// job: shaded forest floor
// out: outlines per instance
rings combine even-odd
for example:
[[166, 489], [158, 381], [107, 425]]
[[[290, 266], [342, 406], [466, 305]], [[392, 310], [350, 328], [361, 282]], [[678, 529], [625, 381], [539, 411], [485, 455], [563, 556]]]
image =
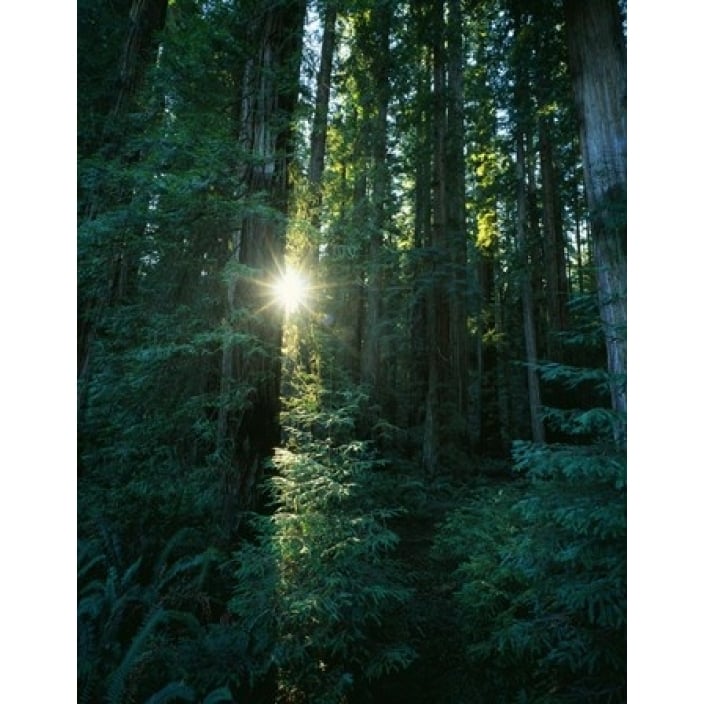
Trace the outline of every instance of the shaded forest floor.
[[461, 665], [457, 655], [460, 645], [457, 635], [458, 613], [451, 596], [455, 587], [448, 574], [439, 574], [437, 561], [432, 558], [431, 553], [437, 525], [446, 515], [448, 508], [437, 503], [429, 514], [420, 518], [410, 517], [395, 526], [401, 540], [397, 554], [405, 572], [412, 576], [413, 596], [406, 609], [410, 642], [418, 654], [418, 659], [406, 670], [388, 675], [373, 688], [373, 702], [418, 704], [443, 701], [448, 679], [448, 674]]
[[465, 699], [462, 685], [465, 675], [466, 659], [463, 652], [463, 638], [460, 626], [462, 617], [452, 594], [460, 587], [453, 575], [456, 566], [441, 559], [433, 551], [436, 538], [443, 522], [478, 490], [494, 485], [498, 492], [503, 484], [513, 481], [508, 477], [511, 471], [509, 461], [499, 467], [490, 461], [485, 475], [481, 470], [475, 478], [462, 482], [440, 482], [436, 485], [430, 484], [422, 504], [397, 519], [392, 527], [399, 537], [400, 542], [394, 556], [400, 563], [403, 573], [409, 577], [414, 594], [399, 616], [408, 630], [408, 640], [419, 656], [407, 669], [391, 673], [372, 685], [367, 698], [360, 700], [366, 703], [385, 704], [461, 704], [477, 701], [472, 698]]

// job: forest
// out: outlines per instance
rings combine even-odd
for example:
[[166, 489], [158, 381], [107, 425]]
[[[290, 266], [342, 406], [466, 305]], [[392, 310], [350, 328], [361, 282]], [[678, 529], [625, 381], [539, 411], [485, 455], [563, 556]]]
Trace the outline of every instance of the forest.
[[177, 703], [298, 704], [616, 704], [626, 699], [626, 5], [616, 0], [77, 0], [77, 683], [79, 704]]

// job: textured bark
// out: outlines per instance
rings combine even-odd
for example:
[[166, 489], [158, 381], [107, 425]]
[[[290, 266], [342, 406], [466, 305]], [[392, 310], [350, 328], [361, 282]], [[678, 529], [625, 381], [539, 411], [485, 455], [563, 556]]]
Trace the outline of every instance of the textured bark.
[[120, 85], [113, 111], [113, 116], [122, 114], [128, 106], [130, 100], [143, 80], [146, 68], [155, 57], [155, 50], [154, 37], [157, 31], [163, 28], [167, 9], [167, 0], [134, 0], [130, 9], [128, 33], [126, 39], [120, 64]]
[[557, 184], [550, 131], [550, 126], [546, 118], [542, 118], [539, 123], [540, 168], [542, 179], [543, 219], [548, 320], [549, 330], [547, 341], [547, 349], [549, 358], [556, 361], [562, 361], [562, 346], [553, 333], [565, 331], [567, 324], [567, 300], [568, 296], [565, 253], [561, 206]]
[[426, 323], [428, 379], [425, 403], [424, 462], [428, 475], [436, 471], [439, 444], [447, 443], [468, 445], [467, 419], [468, 397], [467, 371], [468, 355], [466, 328], [467, 310], [467, 247], [464, 198], [465, 175], [464, 152], [464, 108], [462, 24], [461, 4], [456, 0], [435, 0], [429, 7], [428, 22], [432, 64], [432, 172], [431, 266], [426, 304]]
[[258, 50], [246, 69], [240, 134], [245, 148], [253, 157], [246, 172], [247, 189], [252, 194], [266, 194], [268, 202], [280, 215], [254, 214], [243, 218], [238, 262], [256, 271], [257, 279], [244, 278], [238, 282], [238, 303], [249, 311], [243, 330], [257, 339], [258, 351], [235, 349], [232, 369], [224, 351], [222, 368], [224, 379], [231, 372], [240, 383], [251, 387], [244, 408], [227, 419], [228, 433], [234, 448], [232, 463], [223, 469], [223, 486], [225, 521], [231, 532], [236, 532], [242, 511], [255, 506], [254, 488], [261, 477], [265, 460], [281, 440], [278, 420], [281, 370], [282, 313], [269, 305], [270, 291], [262, 282], [274, 279], [283, 260], [286, 216], [289, 192], [289, 164], [293, 147], [291, 123], [297, 99], [305, 4], [302, 0], [292, 0], [269, 6], [252, 30], [258, 41]]
[[466, 422], [468, 407], [467, 380], [468, 370], [467, 329], [467, 288], [468, 284], [466, 223], [465, 212], [464, 105], [464, 85], [463, 78], [464, 56], [462, 34], [462, 14], [459, 0], [448, 0], [447, 33], [447, 138], [446, 142], [447, 194], [447, 235], [451, 268], [448, 293], [449, 305], [449, 394], [454, 406], [454, 411], [460, 421], [457, 426], [463, 426]]
[[[437, 351], [431, 351], [429, 355], [427, 393], [425, 403], [425, 413], [422, 452], [422, 463], [425, 474], [429, 479], [435, 477], [438, 471], [439, 455], [439, 420], [437, 416], [439, 412], [438, 382], [438, 372]], [[434, 322], [434, 306], [428, 305], [428, 323], [430, 327]]]
[[[327, 3], [325, 13], [319, 70], [317, 75], [315, 112], [311, 132], [308, 177], [312, 212], [311, 221], [317, 236], [320, 225], [320, 209], [322, 202], [322, 180], [327, 141], [327, 130], [332, 68], [335, 45], [335, 27], [337, 16], [337, 3]], [[306, 260], [309, 268], [316, 269], [319, 258], [319, 247], [317, 240], [311, 244]]]
[[[579, 123], [587, 201], [589, 205], [601, 316], [606, 342], [608, 368], [611, 375], [611, 399], [614, 410], [626, 413], [626, 226], [625, 215], [626, 193], [626, 72], [625, 48], [617, 0], [565, 0], [565, 13], [570, 66]], [[622, 429], [616, 429], [617, 441], [625, 440]]]
[[[352, 314], [352, 320], [348, 320], [350, 329], [347, 347], [348, 357], [347, 367], [355, 380], [361, 380], [362, 368], [363, 342], [365, 326], [366, 292], [363, 272], [358, 272], [358, 277], [355, 281], [346, 311], [346, 315]], [[363, 168], [358, 168], [355, 172], [352, 194], [353, 221], [357, 227], [362, 227], [357, 219], [360, 215], [359, 204], [366, 204], [368, 185], [368, 172]], [[358, 133], [354, 148], [353, 160], [354, 164], [360, 164], [364, 157], [363, 135]], [[356, 120], [360, 119], [359, 115], [356, 115]]]
[[387, 125], [389, 102], [389, 78], [390, 62], [389, 39], [391, 20], [390, 6], [381, 2], [372, 14], [372, 35], [375, 39], [372, 47], [371, 66], [374, 94], [374, 107], [370, 122], [372, 133], [372, 180], [371, 211], [372, 225], [370, 236], [365, 334], [362, 355], [362, 381], [370, 386], [372, 401], [380, 401], [385, 389], [384, 368], [382, 353], [381, 336], [383, 324], [383, 280], [382, 263], [383, 233], [386, 226], [386, 211], [385, 202], [389, 186], [387, 159]]
[[[507, 346], [499, 341], [496, 352], [496, 396], [500, 444], [500, 449], [504, 456], [509, 455], [512, 440], [515, 436], [512, 430], [511, 395], [509, 388], [510, 370], [511, 362], [508, 357]], [[499, 340], [506, 332], [506, 327], [504, 323], [504, 303], [498, 286], [495, 286], [496, 291], [494, 299], [494, 312], [495, 330]], [[498, 265], [495, 259], [493, 264], [495, 280], [498, 275]]]
[[433, 316], [428, 316], [430, 364], [436, 368], [438, 393], [429, 393], [427, 403], [433, 403], [436, 396], [439, 406], [427, 415], [436, 422], [438, 442], [451, 444], [456, 448], [469, 448], [469, 355], [467, 331], [468, 299], [468, 248], [466, 227], [465, 196], [464, 52], [462, 30], [462, 8], [459, 0], [437, 0], [432, 4], [430, 21], [433, 70], [433, 92], [432, 225], [432, 249], [434, 260], [432, 287]]
[[447, 289], [447, 195], [446, 141], [447, 137], [446, 108], [447, 104], [446, 85], [446, 53], [444, 37], [444, 1], [434, 0], [431, 18], [433, 30], [432, 45], [433, 79], [432, 145], [433, 149], [432, 174], [432, 224], [431, 229], [432, 261], [426, 305], [428, 377], [425, 405], [425, 425], [423, 439], [423, 463], [426, 474], [432, 478], [438, 471], [439, 446], [441, 439], [440, 428], [443, 423], [440, 406], [440, 389], [448, 378], [449, 348], [449, 323]]
[[[416, 131], [414, 162], [414, 245], [417, 255], [413, 259], [413, 297], [411, 315], [412, 364], [411, 385], [411, 411], [410, 424], [415, 425], [421, 422], [425, 408], [428, 382], [428, 359], [430, 340], [427, 318], [428, 280], [426, 248], [430, 246], [431, 234], [431, 122], [428, 109], [430, 101], [430, 81], [427, 68], [427, 50], [423, 46], [424, 54], [420, 69], [416, 75], [416, 90], [417, 96], [414, 108], [414, 123]], [[426, 24], [425, 19], [426, 8], [413, 5], [412, 10], [418, 45], [423, 47], [421, 39]]]
[[545, 441], [539, 380], [535, 365], [538, 361], [534, 309], [534, 298], [531, 277], [531, 264], [529, 260], [527, 230], [529, 218], [528, 211], [528, 197], [526, 183], [524, 134], [519, 133], [516, 142], [517, 217], [516, 226], [517, 243], [522, 262], [521, 281], [521, 292], [524, 335], [526, 354], [529, 403], [532, 437], [534, 442], [541, 443]]

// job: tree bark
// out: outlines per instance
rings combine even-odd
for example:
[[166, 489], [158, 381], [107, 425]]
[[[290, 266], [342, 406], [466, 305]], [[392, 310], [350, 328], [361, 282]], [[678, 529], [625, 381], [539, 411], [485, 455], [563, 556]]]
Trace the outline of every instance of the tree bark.
[[[285, 219], [290, 189], [289, 166], [293, 146], [291, 123], [297, 99], [305, 4], [304, 0], [290, 0], [267, 7], [259, 24], [253, 27], [259, 48], [245, 72], [244, 100], [240, 133], [251, 159], [246, 176], [249, 194], [266, 194], [272, 214], [251, 214], [243, 219], [238, 261], [256, 271], [257, 279], [244, 278], [238, 282], [239, 304], [247, 310], [245, 332], [256, 338], [260, 347], [258, 351], [236, 349], [234, 355], [234, 376], [251, 387], [244, 409], [227, 422], [234, 449], [233, 461], [223, 469], [223, 484], [225, 521], [231, 533], [236, 533], [242, 511], [255, 506], [254, 488], [261, 477], [265, 460], [280, 441], [279, 408], [281, 369], [282, 312], [269, 304], [270, 290], [261, 283], [273, 280], [277, 275], [283, 259], [285, 244]], [[224, 376], [231, 372], [225, 355], [222, 368]]]
[[531, 264], [529, 260], [527, 231], [528, 223], [528, 201], [526, 183], [524, 134], [519, 131], [516, 141], [517, 218], [516, 225], [516, 237], [522, 264], [521, 277], [521, 290], [524, 336], [526, 352], [527, 374], [532, 440], [537, 443], [543, 443], [545, 439], [539, 381], [536, 366], [538, 360], [537, 349], [533, 289], [531, 279]]
[[[334, 1], [326, 3], [319, 69], [317, 76], [315, 109], [311, 131], [308, 182], [310, 193], [311, 221], [315, 235], [319, 237], [320, 219], [320, 210], [322, 202], [322, 180], [327, 141], [327, 133], [332, 67], [335, 45], [335, 27], [337, 16], [337, 5]], [[309, 245], [306, 266], [313, 271], [317, 269], [319, 258], [319, 243], [317, 239]]]
[[412, 260], [413, 274], [413, 291], [410, 327], [412, 368], [411, 372], [410, 409], [409, 425], [414, 426], [421, 423], [425, 409], [428, 384], [428, 366], [430, 338], [427, 321], [429, 288], [429, 265], [427, 251], [431, 241], [431, 147], [432, 137], [429, 111], [430, 99], [430, 77], [428, 69], [428, 51], [423, 39], [427, 24], [427, 6], [412, 4], [411, 9], [415, 39], [421, 51], [420, 67], [415, 76], [416, 99], [413, 109], [413, 122], [415, 133], [413, 157], [414, 173], [413, 203], [414, 207], [414, 241], [415, 255]]
[[113, 111], [113, 117], [122, 114], [141, 83], [147, 66], [155, 57], [154, 34], [164, 27], [167, 7], [167, 0], [133, 0], [129, 17], [129, 27], [120, 64], [120, 85]]
[[362, 355], [362, 381], [370, 387], [372, 402], [380, 402], [385, 386], [381, 339], [383, 323], [383, 278], [382, 265], [383, 233], [386, 226], [386, 212], [385, 201], [389, 187], [387, 165], [387, 125], [389, 102], [389, 76], [390, 62], [389, 39], [391, 21], [391, 11], [388, 3], [379, 3], [373, 11], [371, 31], [373, 38], [371, 62], [374, 96], [371, 119], [372, 141], [372, 183], [371, 206], [372, 223], [369, 246], [365, 333]]
[[567, 299], [568, 295], [561, 207], [556, 177], [549, 123], [547, 118], [543, 117], [539, 122], [539, 136], [540, 168], [542, 179], [543, 221], [548, 320], [547, 350], [549, 358], [555, 361], [562, 361], [562, 345], [555, 333], [563, 332], [567, 326]]
[[[615, 411], [626, 414], [626, 402], [626, 263], [626, 70], [625, 47], [617, 0], [565, 0], [565, 14], [570, 66], [579, 123], [586, 192], [590, 215], [601, 317], [606, 343], [612, 406]], [[615, 428], [617, 442], [625, 442], [624, 428]]]
[[[462, 12], [459, 0], [448, 0], [447, 31], [447, 136], [446, 140], [447, 196], [447, 235], [451, 268], [448, 293], [449, 305], [449, 389], [458, 421], [458, 427], [464, 427], [467, 421], [468, 403], [467, 293], [468, 283], [466, 222], [465, 209], [464, 104], [464, 57], [462, 33]], [[464, 434], [468, 438], [469, 434], [465, 428]]]
[[432, 32], [432, 64], [433, 68], [432, 113], [432, 187], [431, 196], [432, 214], [431, 243], [432, 247], [428, 294], [426, 301], [428, 376], [425, 404], [425, 425], [423, 439], [423, 464], [426, 475], [432, 477], [437, 473], [440, 441], [440, 428], [443, 423], [440, 405], [440, 388], [444, 386], [448, 378], [449, 348], [449, 318], [447, 288], [447, 278], [450, 268], [447, 264], [448, 247], [447, 238], [447, 184], [446, 149], [447, 131], [446, 110], [447, 106], [445, 29], [443, 0], [434, 0], [431, 11]]

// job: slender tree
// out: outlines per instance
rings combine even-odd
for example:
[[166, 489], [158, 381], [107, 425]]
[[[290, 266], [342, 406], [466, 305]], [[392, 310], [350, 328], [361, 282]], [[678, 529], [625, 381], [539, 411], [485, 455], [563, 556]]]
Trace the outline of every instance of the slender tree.
[[337, 1], [325, 3], [324, 9], [323, 32], [320, 54], [320, 61], [316, 79], [316, 90], [314, 114], [311, 129], [308, 174], [308, 187], [310, 191], [310, 206], [312, 210], [312, 223], [315, 240], [311, 245], [307, 258], [309, 268], [315, 269], [319, 259], [320, 213], [322, 202], [322, 187], [325, 156], [327, 145], [328, 118], [331, 88], [331, 79], [336, 38], [336, 24], [338, 13]]
[[[365, 329], [363, 341], [361, 379], [370, 386], [372, 395], [377, 400], [383, 391], [386, 382], [382, 377], [384, 365], [381, 340], [382, 330], [385, 325], [383, 306], [383, 277], [382, 262], [384, 231], [386, 227], [386, 206], [389, 184], [387, 158], [387, 138], [390, 91], [389, 83], [390, 61], [389, 39], [391, 24], [391, 6], [382, 0], [373, 8], [370, 27], [358, 26], [359, 38], [368, 55], [372, 80], [371, 90], [373, 95], [368, 118], [371, 135], [371, 191], [370, 200], [371, 216], [369, 242]], [[371, 41], [362, 39], [367, 32], [370, 36]]]
[[465, 122], [464, 117], [465, 92], [464, 79], [465, 54], [463, 42], [463, 13], [459, 0], [447, 0], [447, 134], [446, 150], [447, 182], [447, 219], [449, 258], [452, 266], [449, 279], [449, 346], [450, 362], [448, 392], [454, 406], [454, 413], [457, 419], [457, 441], [465, 444], [469, 437], [467, 422], [469, 408], [468, 389], [469, 382], [467, 325], [468, 301], [468, 252], [465, 204], [466, 192]]
[[[565, 250], [560, 196], [553, 153], [551, 130], [552, 121], [544, 117], [539, 120], [539, 136], [540, 170], [542, 181], [542, 205], [545, 259], [545, 275], [547, 294], [548, 321], [550, 333], [560, 333], [567, 329], [567, 283]], [[562, 356], [559, 337], [549, 333], [547, 341], [548, 357], [560, 362]]]
[[516, 173], [517, 195], [516, 238], [522, 268], [521, 275], [521, 293], [524, 339], [526, 354], [529, 405], [532, 437], [534, 442], [541, 443], [545, 440], [539, 379], [536, 367], [538, 359], [534, 307], [534, 293], [531, 278], [531, 263], [529, 255], [527, 230], [529, 226], [524, 135], [519, 132], [516, 141]]

